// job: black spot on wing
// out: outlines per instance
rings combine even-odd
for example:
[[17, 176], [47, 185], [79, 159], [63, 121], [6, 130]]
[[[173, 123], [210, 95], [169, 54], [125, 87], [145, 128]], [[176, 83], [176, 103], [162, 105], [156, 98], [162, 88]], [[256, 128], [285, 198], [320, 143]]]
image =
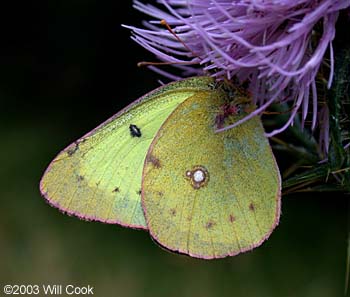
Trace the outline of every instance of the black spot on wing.
[[156, 157], [150, 154], [151, 155], [147, 155], [146, 160], [148, 162], [152, 164], [154, 168], [158, 168], [158, 170], [161, 166], [161, 163], [159, 159]]
[[68, 156], [72, 156], [79, 148], [79, 144], [77, 141], [73, 143], [67, 150], [67, 152]]
[[229, 219], [229, 220], [232, 224], [236, 219], [234, 215], [232, 214], [230, 214]]
[[85, 179], [84, 176], [80, 175], [78, 175], [77, 178], [78, 182], [81, 182]]
[[131, 136], [134, 137], [140, 137], [142, 136], [140, 128], [133, 124], [130, 124], [129, 128]]
[[216, 223], [212, 221], [208, 221], [205, 226], [206, 229], [208, 230], [213, 228], [215, 224]]

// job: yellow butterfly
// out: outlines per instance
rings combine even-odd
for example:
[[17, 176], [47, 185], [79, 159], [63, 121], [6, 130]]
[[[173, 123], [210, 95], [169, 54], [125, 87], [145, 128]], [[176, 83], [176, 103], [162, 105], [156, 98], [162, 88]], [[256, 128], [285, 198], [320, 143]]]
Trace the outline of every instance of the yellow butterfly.
[[[153, 238], [161, 245], [171, 250], [201, 258], [218, 258], [246, 251], [260, 245], [270, 234], [279, 221], [281, 185], [279, 172], [259, 117], [254, 118], [228, 131], [216, 134], [217, 116], [214, 111], [220, 109], [228, 100], [227, 92], [215, 85], [213, 79], [206, 77], [196, 77], [163, 86], [136, 101], [59, 153], [46, 170], [40, 184], [41, 192], [50, 204], [69, 214], [85, 219], [149, 230]], [[228, 116], [230, 122], [242, 116], [233, 114]]]

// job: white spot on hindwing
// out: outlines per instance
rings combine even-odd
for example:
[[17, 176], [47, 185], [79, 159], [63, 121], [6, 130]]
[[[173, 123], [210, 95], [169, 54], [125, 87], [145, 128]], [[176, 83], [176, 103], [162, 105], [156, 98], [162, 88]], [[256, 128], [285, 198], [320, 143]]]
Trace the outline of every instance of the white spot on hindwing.
[[205, 178], [204, 172], [201, 170], [200, 169], [196, 170], [193, 174], [193, 180], [197, 183], [203, 182]]
[[207, 169], [203, 166], [201, 165], [197, 165], [192, 168], [192, 170], [187, 170], [185, 174], [187, 180], [188, 179], [191, 183], [191, 184], [194, 189], [198, 189], [202, 187], [206, 186], [209, 180], [209, 173]]

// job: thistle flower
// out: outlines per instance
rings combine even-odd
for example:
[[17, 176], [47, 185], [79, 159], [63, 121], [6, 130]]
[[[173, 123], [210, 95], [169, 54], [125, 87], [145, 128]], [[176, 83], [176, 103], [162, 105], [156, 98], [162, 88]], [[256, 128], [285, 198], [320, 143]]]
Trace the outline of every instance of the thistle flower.
[[[317, 99], [316, 77], [328, 51], [330, 62], [328, 66], [329, 72], [327, 88], [330, 88], [332, 82], [334, 61], [332, 43], [335, 36], [335, 25], [340, 10], [350, 7], [350, 0], [184, 0], [158, 0], [156, 5], [148, 5], [134, 0], [134, 8], [156, 19], [145, 23], [145, 29], [128, 26], [134, 33], [132, 39], [157, 56], [159, 60], [169, 63], [182, 70], [182, 76], [209, 74], [219, 80], [225, 78], [230, 80], [236, 77], [242, 82], [247, 81], [257, 109], [247, 116], [233, 125], [218, 130], [225, 130], [237, 125], [262, 112], [273, 103], [281, 103], [288, 102], [292, 107], [289, 119], [284, 125], [268, 133], [267, 136], [273, 136], [291, 126], [300, 111], [303, 128], [311, 108], [311, 131], [315, 130], [318, 125], [320, 136], [320, 145], [326, 154], [328, 150], [329, 131], [328, 110], [325, 105], [321, 106]], [[153, 66], [149, 66], [154, 70], [172, 79], [180, 78]], [[173, 32], [161, 26], [161, 20], [165, 20], [171, 27]]]

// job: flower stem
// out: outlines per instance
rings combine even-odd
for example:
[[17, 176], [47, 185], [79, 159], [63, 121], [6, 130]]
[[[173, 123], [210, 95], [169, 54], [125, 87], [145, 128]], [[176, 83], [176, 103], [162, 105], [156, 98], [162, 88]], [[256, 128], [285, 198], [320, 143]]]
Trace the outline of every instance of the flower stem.
[[[332, 88], [325, 93], [326, 101], [329, 112], [330, 131], [329, 132], [330, 138], [328, 159], [324, 162], [315, 162], [311, 164], [311, 169], [307, 169], [302, 172], [287, 179], [283, 183], [284, 194], [299, 191], [335, 191], [350, 192], [350, 98], [350, 40], [346, 44], [342, 44], [335, 53], [335, 70]], [[305, 146], [306, 150], [310, 148]]]

